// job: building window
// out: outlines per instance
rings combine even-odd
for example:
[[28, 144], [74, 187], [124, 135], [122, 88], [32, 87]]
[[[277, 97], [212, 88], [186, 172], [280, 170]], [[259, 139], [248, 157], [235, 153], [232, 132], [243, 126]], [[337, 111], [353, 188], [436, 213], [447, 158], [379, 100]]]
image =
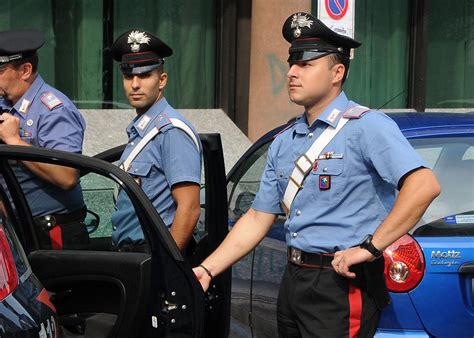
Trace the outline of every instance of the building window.
[[433, 0], [429, 2], [427, 70], [426, 93], [426, 108], [465, 108], [474, 107], [474, 27], [473, 23], [474, 17], [474, 0], [461, 0], [451, 3], [441, 0]]
[[[103, 101], [113, 101], [112, 107], [118, 108], [126, 106], [127, 101], [124, 95], [118, 65], [110, 61], [110, 53], [103, 52], [119, 35], [129, 29], [140, 28], [157, 35], [173, 48], [174, 54], [165, 63], [165, 69], [169, 74], [165, 95], [171, 104], [178, 108], [215, 108], [216, 20], [215, 0], [190, 1], [180, 0], [143, 0], [139, 1], [97, 0], [64, 1], [60, 0], [26, 0], [22, 1], [6, 0], [0, 3], [0, 30], [35, 28], [44, 32], [46, 43], [39, 51], [39, 72], [47, 83], [61, 90], [75, 102], [79, 108], [102, 108]], [[104, 42], [104, 37], [111, 31], [111, 41]], [[104, 70], [108, 64], [111, 71]]]

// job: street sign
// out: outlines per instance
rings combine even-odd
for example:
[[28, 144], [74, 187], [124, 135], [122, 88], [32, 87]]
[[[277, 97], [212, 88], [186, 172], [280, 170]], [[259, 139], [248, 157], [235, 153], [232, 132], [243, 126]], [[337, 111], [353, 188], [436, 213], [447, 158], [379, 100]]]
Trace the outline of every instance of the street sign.
[[354, 39], [354, 10], [355, 0], [318, 0], [318, 18], [326, 24], [330, 28], [334, 31], [340, 34], [348, 36]]

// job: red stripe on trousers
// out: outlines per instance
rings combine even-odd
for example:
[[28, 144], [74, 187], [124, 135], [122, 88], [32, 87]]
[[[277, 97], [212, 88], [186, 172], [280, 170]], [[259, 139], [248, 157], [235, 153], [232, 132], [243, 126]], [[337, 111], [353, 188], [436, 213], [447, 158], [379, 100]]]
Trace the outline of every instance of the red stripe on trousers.
[[349, 338], [357, 337], [360, 329], [361, 318], [362, 312], [362, 300], [361, 293], [360, 289], [350, 285], [349, 294], [348, 296], [349, 300], [350, 315], [349, 316]]
[[61, 227], [62, 226], [58, 225], [54, 227], [49, 231], [49, 234], [51, 242], [51, 246], [53, 250], [62, 250], [63, 246], [62, 239], [62, 232]]

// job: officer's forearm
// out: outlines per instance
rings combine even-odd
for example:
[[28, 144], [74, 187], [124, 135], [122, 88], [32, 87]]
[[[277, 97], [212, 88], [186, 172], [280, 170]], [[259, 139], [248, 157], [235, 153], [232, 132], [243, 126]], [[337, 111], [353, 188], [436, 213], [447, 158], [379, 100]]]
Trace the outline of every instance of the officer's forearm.
[[[74, 188], [78, 181], [78, 170], [73, 168], [56, 165], [47, 163], [26, 161], [22, 161], [22, 164], [30, 171], [38, 177], [45, 181], [54, 185], [62, 189], [67, 190]], [[32, 145], [23, 140], [19, 138], [13, 142], [7, 143], [11, 145], [27, 146], [31, 146]]]
[[184, 251], [191, 237], [200, 215], [200, 208], [199, 204], [191, 206], [183, 206], [178, 204], [175, 216], [170, 230], [171, 234], [177, 245], [180, 250]]
[[196, 183], [188, 182], [184, 182], [175, 185], [172, 187], [171, 192], [176, 205], [176, 212], [170, 231], [172, 236], [180, 250], [184, 251], [192, 235], [195, 226], [200, 216], [200, 186]]
[[440, 187], [438, 182], [431, 170], [423, 168], [415, 171], [407, 176], [397, 197], [393, 208], [384, 221], [375, 232], [372, 242], [377, 249], [383, 250], [399, 238], [408, 232], [419, 220], [429, 205], [440, 193]]
[[251, 208], [235, 225], [218, 248], [207, 258], [202, 263], [214, 276], [218, 275], [247, 254], [263, 239], [270, 229], [275, 220], [276, 216], [272, 214], [257, 211]]

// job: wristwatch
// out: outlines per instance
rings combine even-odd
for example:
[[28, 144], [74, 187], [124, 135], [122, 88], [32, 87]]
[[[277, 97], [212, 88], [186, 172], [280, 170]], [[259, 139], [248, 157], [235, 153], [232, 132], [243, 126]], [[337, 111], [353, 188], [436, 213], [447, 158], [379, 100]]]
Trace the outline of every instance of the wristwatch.
[[383, 253], [383, 251], [379, 250], [372, 244], [372, 240], [373, 236], [369, 234], [367, 235], [366, 235], [359, 245], [359, 247], [365, 249], [371, 253], [371, 254], [377, 258], [381, 257]]

